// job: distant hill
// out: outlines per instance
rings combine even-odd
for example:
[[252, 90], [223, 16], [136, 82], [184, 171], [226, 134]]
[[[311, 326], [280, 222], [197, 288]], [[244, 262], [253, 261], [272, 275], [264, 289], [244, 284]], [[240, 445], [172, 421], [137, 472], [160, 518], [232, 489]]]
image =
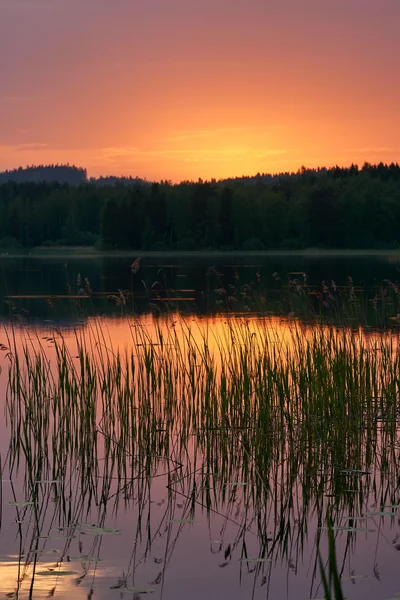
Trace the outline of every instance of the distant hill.
[[40, 165], [36, 166], [31, 166], [24, 168], [20, 167], [16, 169], [0, 172], [0, 183], [11, 181], [18, 183], [42, 183], [44, 182], [51, 183], [55, 182], [77, 186], [87, 182], [87, 173], [86, 169], [68, 165]]
[[0, 184], [10, 181], [17, 183], [57, 183], [78, 186], [87, 183], [91, 183], [100, 186], [118, 186], [116, 185], [130, 186], [148, 183], [144, 180], [137, 177], [129, 177], [107, 176], [96, 178], [88, 178], [86, 169], [77, 167], [73, 165], [60, 165], [42, 165], [17, 168], [0, 172]]

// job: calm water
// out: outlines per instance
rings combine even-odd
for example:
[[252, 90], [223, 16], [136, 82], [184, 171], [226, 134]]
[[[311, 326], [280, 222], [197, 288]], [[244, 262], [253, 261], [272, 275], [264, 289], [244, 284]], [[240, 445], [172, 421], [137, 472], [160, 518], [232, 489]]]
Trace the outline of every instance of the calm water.
[[[383, 442], [367, 452], [369, 440], [363, 437], [360, 450], [365, 472], [345, 470], [335, 463], [324, 473], [318, 465], [299, 465], [285, 445], [278, 447], [267, 473], [262, 474], [268, 482], [269, 492], [260, 505], [256, 482], [261, 475], [245, 471], [252, 459], [243, 452], [243, 439], [235, 436], [227, 444], [217, 432], [180, 431], [183, 415], [178, 416], [171, 439], [154, 443], [151, 452], [142, 447], [110, 464], [105, 437], [99, 436], [93, 465], [66, 453], [64, 463], [35, 480], [24, 459], [11, 461], [19, 453], [9, 444], [13, 434], [29, 447], [19, 415], [12, 424], [6, 406], [8, 357], [6, 349], [1, 353], [0, 398], [4, 417], [0, 442], [2, 469], [0, 551], [0, 592], [7, 598], [105, 599], [150, 597], [157, 599], [251, 598], [290, 599], [323, 598], [316, 545], [327, 558], [327, 539], [323, 526], [327, 504], [337, 492], [337, 525], [347, 526], [346, 516], [383, 512], [381, 507], [400, 505], [397, 465], [399, 447], [394, 448], [392, 460], [383, 461]], [[348, 287], [350, 275], [359, 294], [370, 294], [358, 314], [376, 316], [369, 303], [385, 279], [396, 282], [400, 260], [392, 257], [338, 258], [289, 257], [244, 259], [204, 261], [144, 259], [134, 274], [129, 259], [1, 259], [4, 330], [0, 340], [6, 347], [13, 331], [17, 346], [28, 339], [32, 357], [40, 344], [52, 365], [56, 358], [51, 336], [62, 334], [74, 360], [78, 352], [76, 333], [88, 337], [101, 334], [108, 349], [134, 349], [138, 356], [145, 352], [146, 344], [139, 344], [132, 330], [143, 327], [150, 345], [157, 325], [166, 335], [174, 329], [182, 340], [188, 323], [195, 341], [207, 336], [211, 349], [232, 335], [226, 311], [250, 314], [247, 322], [256, 337], [259, 327], [271, 327], [270, 343], [288, 346], [296, 323], [310, 320], [287, 293], [287, 282], [297, 278], [303, 286], [305, 272], [310, 291], [320, 291], [322, 281]], [[338, 555], [345, 595], [351, 599], [381, 600], [400, 597], [398, 577], [400, 518], [397, 508], [387, 508], [388, 515], [372, 514], [356, 524], [357, 532], [337, 531]], [[385, 302], [385, 319], [396, 316], [398, 310], [395, 294]], [[167, 307], [184, 311], [184, 320], [176, 313], [164, 318]], [[101, 409], [95, 418], [100, 432], [104, 430]], [[79, 293], [89, 279], [90, 295]], [[34, 506], [30, 504], [32, 487], [37, 486]], [[49, 459], [37, 450], [36, 462]], [[117, 429], [112, 444], [118, 449], [119, 434]], [[162, 441], [164, 423], [156, 424]], [[257, 313], [266, 312], [268, 323]], [[226, 304], [226, 295], [237, 299]], [[298, 313], [286, 318], [294, 307]], [[382, 324], [380, 316], [373, 324]], [[54, 455], [47, 464], [55, 464]]]
[[[299, 309], [288, 292], [288, 285], [292, 292], [296, 287], [291, 282], [307, 283], [308, 291], [323, 292], [323, 284], [348, 288], [350, 277], [362, 300], [362, 309], [369, 312], [368, 325], [375, 325], [377, 320], [372, 311], [370, 302], [382, 285], [388, 287], [388, 280], [394, 283], [400, 280], [400, 254], [357, 256], [306, 256], [302, 255], [209, 257], [144, 257], [135, 273], [130, 267], [137, 256], [96, 258], [74, 257], [24, 258], [0, 257], [0, 297], [6, 299], [1, 304], [1, 314], [5, 317], [18, 314], [32, 321], [57, 320], [66, 324], [90, 315], [115, 315], [175, 310], [204, 315], [228, 310], [232, 312], [265, 312], [284, 315]], [[316, 296], [307, 300], [315, 312], [325, 311], [321, 301]], [[387, 312], [388, 316], [400, 313], [400, 306], [396, 303]], [[86, 279], [90, 282], [91, 294], [86, 298]], [[124, 296], [123, 303], [117, 301], [121, 291]], [[302, 312], [298, 310], [296, 317], [303, 318]], [[79, 289], [83, 295], [78, 299]]]

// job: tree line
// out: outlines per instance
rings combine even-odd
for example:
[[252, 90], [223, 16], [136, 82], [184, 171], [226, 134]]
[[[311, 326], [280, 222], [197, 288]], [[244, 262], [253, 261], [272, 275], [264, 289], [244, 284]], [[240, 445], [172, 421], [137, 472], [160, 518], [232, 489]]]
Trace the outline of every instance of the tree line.
[[329, 248], [400, 248], [400, 165], [380, 165], [365, 164], [362, 168], [356, 167], [309, 170], [303, 168], [299, 172], [271, 177], [259, 174], [253, 178], [242, 178], [226, 181], [168, 182], [150, 183], [131, 178], [128, 185], [114, 177], [110, 183], [102, 181], [101, 185], [86, 179], [77, 184], [56, 181], [34, 182], [21, 182], [10, 180], [0, 185], [0, 243], [1, 247], [18, 246], [27, 248], [42, 245], [94, 245], [103, 249], [168, 250], [202, 250], [209, 249], [232, 250], [299, 249], [312, 247]]

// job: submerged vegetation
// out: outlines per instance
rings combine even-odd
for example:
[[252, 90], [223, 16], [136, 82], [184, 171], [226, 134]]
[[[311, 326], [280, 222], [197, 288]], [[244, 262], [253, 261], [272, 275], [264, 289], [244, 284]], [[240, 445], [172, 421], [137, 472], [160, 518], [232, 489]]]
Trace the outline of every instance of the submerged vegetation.
[[175, 185], [170, 182], [150, 183], [132, 179], [105, 178], [101, 180], [87, 180], [85, 171], [68, 167], [40, 168], [3, 174], [0, 178], [0, 247], [18, 246], [27, 248], [42, 245], [95, 245], [103, 249], [170, 250], [204, 250], [208, 249], [258, 251], [273, 249], [293, 250], [312, 247], [331, 248], [357, 248], [395, 249], [400, 247], [400, 165], [366, 164], [361, 168], [357, 167], [307, 170], [273, 176], [260, 174], [255, 177], [220, 181], [183, 182]]

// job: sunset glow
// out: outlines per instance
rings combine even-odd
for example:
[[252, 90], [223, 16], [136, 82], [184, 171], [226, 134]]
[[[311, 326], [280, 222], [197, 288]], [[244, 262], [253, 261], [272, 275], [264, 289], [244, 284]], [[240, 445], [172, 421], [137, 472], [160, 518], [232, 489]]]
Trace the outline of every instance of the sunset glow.
[[90, 176], [112, 174], [178, 180], [297, 170], [301, 165], [314, 166], [400, 160], [399, 137], [400, 81], [396, 75], [399, 46], [398, 29], [400, 6], [398, 0], [307, 0], [301, 3], [296, 0], [168, 0], [116, 0], [0, 0], [0, 170], [28, 164], [71, 163], [86, 167]]

